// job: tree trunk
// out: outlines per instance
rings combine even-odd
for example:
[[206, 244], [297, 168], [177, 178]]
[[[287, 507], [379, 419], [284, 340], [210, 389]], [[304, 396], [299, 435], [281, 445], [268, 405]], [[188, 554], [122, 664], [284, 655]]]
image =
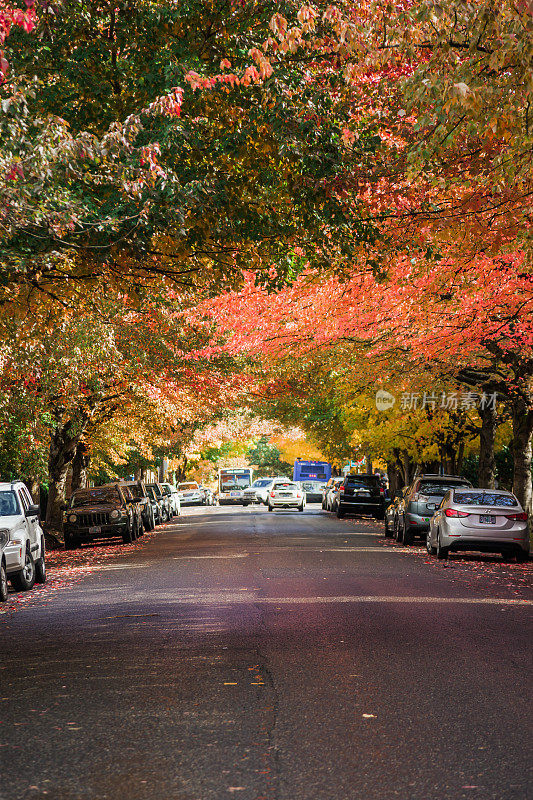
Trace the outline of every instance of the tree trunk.
[[513, 484], [513, 491], [524, 509], [531, 519], [532, 513], [532, 447], [533, 425], [533, 408], [528, 407], [523, 397], [517, 397], [513, 402], [512, 408], [513, 428], [513, 455], [514, 461]]
[[487, 488], [491, 489], [495, 488], [495, 456], [494, 451], [496, 427], [496, 408], [489, 404], [479, 408], [479, 413], [481, 420], [479, 462], [478, 483], [481, 488]]
[[46, 517], [46, 529], [62, 531], [63, 513], [63, 505], [66, 499], [65, 491], [68, 468], [74, 458], [80, 435], [70, 436], [71, 422], [63, 426], [58, 426], [51, 434], [48, 469], [49, 469], [49, 492]]
[[74, 490], [87, 487], [87, 471], [90, 461], [90, 457], [87, 446], [85, 442], [79, 442], [76, 448], [75, 454], [72, 463], [72, 478], [71, 487], [73, 492]]

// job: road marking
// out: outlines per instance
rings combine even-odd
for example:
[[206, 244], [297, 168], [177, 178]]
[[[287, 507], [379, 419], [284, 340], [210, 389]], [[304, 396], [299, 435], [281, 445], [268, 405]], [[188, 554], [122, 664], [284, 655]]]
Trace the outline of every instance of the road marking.
[[188, 556], [171, 557], [174, 560], [189, 560], [212, 559], [231, 559], [244, 558], [248, 557], [249, 553], [237, 553], [239, 554], [215, 555]]

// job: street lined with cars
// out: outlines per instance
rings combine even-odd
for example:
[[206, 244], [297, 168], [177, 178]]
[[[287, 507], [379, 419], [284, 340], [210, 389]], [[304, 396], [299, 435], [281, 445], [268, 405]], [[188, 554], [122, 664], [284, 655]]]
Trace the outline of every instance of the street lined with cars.
[[[73, 553], [51, 553], [50, 577], [56, 589], [64, 560], [73, 559], [83, 567], [74, 581], [70, 569], [60, 591], [35, 590], [19, 611], [8, 602], [0, 611], [3, 645], [11, 653], [9, 669], [2, 671], [0, 750], [4, 753], [2, 795], [4, 800], [43, 795], [57, 798], [108, 797], [117, 800], [149, 800], [153, 797], [223, 798], [236, 788], [243, 800], [274, 796], [307, 800], [408, 798], [412, 800], [463, 800], [465, 796], [489, 800], [528, 800], [530, 715], [523, 695], [527, 695], [533, 594], [526, 580], [532, 565], [506, 564], [486, 553], [475, 583], [470, 580], [472, 561], [458, 553], [456, 569], [426, 555], [423, 546], [407, 548], [383, 537], [383, 522], [356, 514], [342, 520], [309, 503], [302, 514], [284, 508], [271, 515], [264, 506], [190, 507], [159, 531], [124, 547], [96, 541]], [[425, 759], [430, 734], [432, 758]], [[504, 513], [519, 513], [512, 505]]]

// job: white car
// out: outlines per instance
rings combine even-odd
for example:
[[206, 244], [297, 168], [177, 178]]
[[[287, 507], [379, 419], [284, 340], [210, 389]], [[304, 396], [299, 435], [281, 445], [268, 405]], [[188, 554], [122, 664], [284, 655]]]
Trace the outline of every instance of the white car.
[[172, 516], [179, 516], [181, 512], [181, 504], [180, 495], [176, 487], [169, 483], [161, 483], [162, 491], [163, 489], [164, 494], [170, 498], [170, 507]]
[[243, 496], [245, 500], [252, 503], [257, 502], [262, 503], [266, 505], [268, 494], [273, 482], [273, 478], [263, 478], [265, 477], [256, 479], [250, 487], [244, 490]]
[[200, 487], [197, 482], [193, 481], [189, 482], [178, 483], [177, 490], [181, 505], [205, 505], [205, 492]]
[[450, 551], [465, 551], [500, 552], [506, 561], [514, 557], [520, 562], [529, 560], [529, 549], [528, 516], [514, 495], [508, 491], [458, 486], [448, 490], [431, 519], [426, 544], [428, 553], [435, 555], [440, 559], [446, 559]]
[[39, 508], [34, 502], [26, 486], [20, 481], [9, 483], [0, 483], [0, 541], [7, 540], [3, 549], [3, 555], [5, 562], [6, 575], [15, 590], [22, 591], [31, 589], [35, 582], [42, 583], [46, 581], [45, 546], [44, 533], [39, 523]]
[[302, 513], [306, 505], [306, 495], [301, 483], [288, 480], [283, 481], [274, 481], [273, 485], [268, 496], [268, 507], [269, 513], [276, 508], [295, 508]]

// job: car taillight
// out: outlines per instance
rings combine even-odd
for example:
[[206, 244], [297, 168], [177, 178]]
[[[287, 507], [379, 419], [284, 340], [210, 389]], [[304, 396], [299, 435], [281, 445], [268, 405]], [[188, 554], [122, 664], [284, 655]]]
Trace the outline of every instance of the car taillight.
[[381, 488], [380, 489], [380, 495], [383, 496], [385, 495], [385, 489]]
[[527, 513], [525, 512], [516, 512], [518, 513], [511, 514], [507, 514], [505, 515], [507, 519], [512, 520], [523, 521], [527, 521], [528, 517]]
[[461, 511], [454, 509], [450, 508], [446, 508], [444, 513], [448, 517], [456, 518], [459, 517], [466, 517], [470, 516], [470, 512]]
[[270, 494], [271, 497], [275, 497], [275, 493], [273, 490]]
[[301, 498], [302, 497], [302, 493], [301, 492], [297, 492], [297, 498]]

